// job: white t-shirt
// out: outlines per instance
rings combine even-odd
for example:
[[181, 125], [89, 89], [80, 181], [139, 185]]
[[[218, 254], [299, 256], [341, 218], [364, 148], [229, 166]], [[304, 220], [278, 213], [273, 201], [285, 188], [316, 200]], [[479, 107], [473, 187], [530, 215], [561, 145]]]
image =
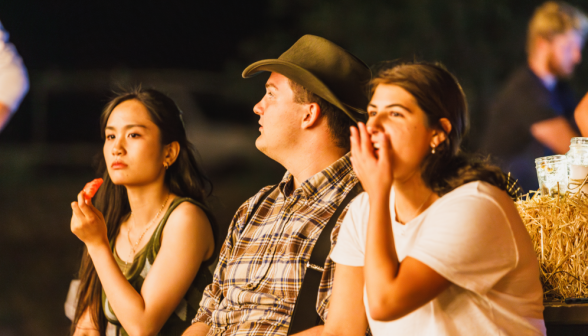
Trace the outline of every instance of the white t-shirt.
[[[404, 225], [395, 221], [394, 202], [394, 191], [391, 196], [390, 205], [395, 246], [400, 261], [409, 256], [422, 262], [451, 282], [450, 287], [428, 303], [398, 320], [387, 322], [374, 321], [370, 316], [365, 293], [364, 298], [370, 327], [374, 336], [385, 335], [545, 335], [546, 331], [543, 319], [543, 293], [540, 281], [539, 266], [530, 238], [513, 202], [505, 192], [485, 182], [471, 182], [456, 189], [440, 198], [421, 214]], [[363, 266], [369, 211], [368, 193], [363, 193], [354, 199], [344, 220], [331, 258], [337, 263], [352, 266]]]

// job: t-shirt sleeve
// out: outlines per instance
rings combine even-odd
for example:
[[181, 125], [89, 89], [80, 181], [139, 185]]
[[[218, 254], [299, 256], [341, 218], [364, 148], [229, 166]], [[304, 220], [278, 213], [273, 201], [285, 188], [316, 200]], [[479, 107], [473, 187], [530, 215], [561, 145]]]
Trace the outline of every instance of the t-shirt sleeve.
[[518, 258], [515, 239], [506, 215], [497, 202], [489, 197], [468, 195], [454, 198], [428, 215], [426, 221], [421, 229], [413, 247], [407, 255], [424, 263], [451, 282], [481, 295], [486, 293], [502, 278], [516, 266]]
[[337, 263], [352, 266], [364, 266], [365, 245], [367, 222], [369, 215], [369, 201], [367, 193], [364, 192], [356, 197], [351, 203], [348, 211], [343, 221], [337, 238], [337, 242], [331, 253], [330, 258]]

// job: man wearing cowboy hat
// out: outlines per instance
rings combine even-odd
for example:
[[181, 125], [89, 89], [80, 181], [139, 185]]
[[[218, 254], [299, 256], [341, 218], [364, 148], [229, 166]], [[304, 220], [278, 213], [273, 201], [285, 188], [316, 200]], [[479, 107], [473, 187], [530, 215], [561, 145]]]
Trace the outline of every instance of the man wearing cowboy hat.
[[241, 206], [234, 217], [222, 248], [212, 284], [206, 287], [198, 312], [191, 327], [183, 335], [245, 334], [250, 335], [285, 335], [302, 331], [309, 334], [320, 333], [322, 327], [313, 327], [326, 318], [334, 268], [334, 264], [327, 256], [336, 239], [340, 222], [343, 218], [349, 201], [361, 190], [349, 159], [349, 127], [358, 121], [365, 121], [367, 116], [364, 110], [368, 103], [366, 87], [371, 77], [370, 70], [361, 60], [326, 39], [306, 34], [277, 59], [261, 60], [244, 69], [243, 77], [247, 78], [263, 71], [272, 72], [266, 84], [266, 94], [253, 110], [259, 117], [260, 135], [256, 141], [256, 148], [288, 169], [280, 184], [263, 188]]

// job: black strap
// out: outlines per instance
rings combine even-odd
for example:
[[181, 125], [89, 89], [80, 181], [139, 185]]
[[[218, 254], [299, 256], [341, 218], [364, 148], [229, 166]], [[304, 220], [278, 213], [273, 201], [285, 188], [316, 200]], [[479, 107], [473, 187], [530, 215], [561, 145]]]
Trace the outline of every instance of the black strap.
[[317, 314], [316, 305], [318, 292], [323, 273], [322, 269], [329, 254], [331, 249], [331, 233], [342, 212], [350, 201], [363, 191], [361, 184], [357, 183], [339, 205], [320, 234], [311, 253], [301, 288], [298, 295], [288, 332], [288, 336], [303, 331], [318, 325], [323, 324], [321, 317]]

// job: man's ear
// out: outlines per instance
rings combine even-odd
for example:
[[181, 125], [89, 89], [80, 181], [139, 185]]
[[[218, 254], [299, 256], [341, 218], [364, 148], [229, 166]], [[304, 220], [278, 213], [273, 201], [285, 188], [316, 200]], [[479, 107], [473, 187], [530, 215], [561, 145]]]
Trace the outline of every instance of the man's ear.
[[319, 105], [316, 103], [309, 103], [303, 105], [303, 117], [301, 127], [303, 129], [308, 129], [313, 127], [317, 125], [322, 112]]
[[180, 146], [178, 142], [174, 141], [164, 147], [164, 167], [166, 163], [168, 165], [166, 166], [171, 166], [176, 160], [179, 155], [180, 151]]
[[433, 134], [431, 142], [431, 147], [435, 148], [436, 147], [437, 147], [444, 142], [447, 138], [452, 129], [452, 126], [450, 122], [447, 118], [442, 118], [438, 120], [438, 125], [440, 125], [441, 129], [438, 128], [440, 127], [435, 127], [433, 130]]

